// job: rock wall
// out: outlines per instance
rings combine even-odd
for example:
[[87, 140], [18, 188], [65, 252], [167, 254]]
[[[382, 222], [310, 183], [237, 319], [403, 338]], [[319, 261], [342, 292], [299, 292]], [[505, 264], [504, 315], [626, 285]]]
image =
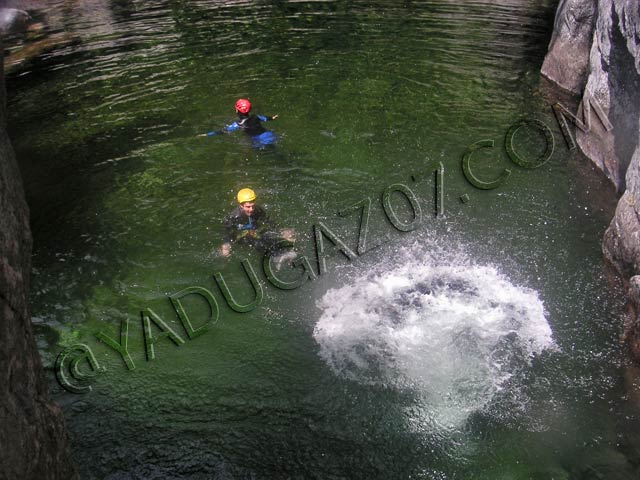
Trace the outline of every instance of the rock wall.
[[613, 219], [603, 238], [603, 252], [606, 260], [621, 274], [629, 288], [629, 313], [625, 328], [625, 336], [636, 359], [640, 362], [640, 0], [561, 0], [557, 11], [554, 32], [542, 70], [542, 74], [568, 91], [581, 95], [588, 91], [603, 108], [614, 128], [607, 132], [599, 120], [592, 118], [592, 130], [588, 134], [577, 130], [577, 142], [581, 150], [599, 166], [622, 194]]
[[[0, 480], [57, 479], [70, 480], [78, 478], [70, 456], [68, 439], [63, 415], [59, 407], [50, 399], [32, 329], [28, 299], [31, 247], [31, 239], [28, 208], [25, 201], [21, 178], [13, 150], [6, 132], [6, 116], [4, 78], [0, 67]], [[0, 66], [3, 55], [2, 43], [0, 38]]]

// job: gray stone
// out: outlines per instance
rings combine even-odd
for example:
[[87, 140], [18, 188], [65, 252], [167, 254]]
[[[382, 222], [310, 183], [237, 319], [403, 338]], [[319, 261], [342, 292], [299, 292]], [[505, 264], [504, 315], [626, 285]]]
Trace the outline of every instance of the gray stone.
[[583, 97], [587, 92], [600, 104], [613, 126], [613, 130], [607, 131], [592, 110], [591, 131], [587, 133], [577, 130], [577, 142], [582, 152], [598, 166], [622, 193], [626, 187], [626, 176], [632, 159], [640, 144], [640, 80], [640, 8], [637, 0], [561, 0], [557, 11], [552, 38], [542, 69], [542, 74], [559, 86]]
[[630, 163], [640, 143], [640, 62], [640, 46], [636, 43], [640, 37], [640, 24], [639, 3], [635, 0], [599, 0], [598, 5], [596, 22], [589, 60], [589, 73], [586, 90], [592, 93], [604, 109], [613, 126], [613, 130], [607, 133], [598, 120], [593, 121], [593, 131], [587, 134], [577, 131], [577, 140], [581, 150], [601, 168], [622, 193], [626, 187], [625, 176], [629, 168]]
[[596, 0], [560, 0], [554, 23], [554, 28], [547, 55], [544, 61], [541, 71], [543, 75], [563, 88], [576, 94], [581, 94], [587, 80], [589, 57], [592, 42], [595, 20]]
[[0, 34], [11, 34], [26, 29], [29, 15], [26, 11], [12, 8], [0, 8]]
[[640, 224], [638, 216], [638, 201], [640, 201], [633, 193], [627, 190], [619, 200], [614, 217], [604, 236], [603, 243], [603, 253], [606, 259], [624, 278], [629, 279], [634, 275], [640, 272]]

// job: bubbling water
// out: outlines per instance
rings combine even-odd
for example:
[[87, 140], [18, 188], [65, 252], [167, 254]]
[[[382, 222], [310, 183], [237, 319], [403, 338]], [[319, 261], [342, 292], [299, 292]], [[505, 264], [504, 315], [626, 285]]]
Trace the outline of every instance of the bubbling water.
[[401, 261], [390, 267], [387, 262], [368, 275], [340, 288], [329, 290], [318, 303], [322, 313], [314, 329], [314, 337], [320, 348], [320, 355], [336, 374], [361, 382], [415, 390], [426, 404], [432, 422], [451, 428], [459, 428], [471, 413], [483, 410], [505, 388], [518, 392], [517, 376], [530, 366], [533, 358], [544, 350], [556, 348], [541, 300], [534, 290], [514, 285], [494, 267], [473, 264], [459, 254], [431, 255], [406, 250]]

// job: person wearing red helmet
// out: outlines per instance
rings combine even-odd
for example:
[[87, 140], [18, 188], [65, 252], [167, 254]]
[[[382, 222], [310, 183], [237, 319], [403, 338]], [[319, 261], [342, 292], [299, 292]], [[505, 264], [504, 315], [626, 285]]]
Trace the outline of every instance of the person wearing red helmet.
[[238, 99], [235, 104], [235, 108], [236, 112], [247, 116], [251, 108], [251, 104], [249, 100], [245, 99]]
[[260, 148], [277, 143], [277, 137], [273, 132], [266, 130], [261, 123], [277, 119], [278, 115], [270, 116], [251, 114], [251, 104], [249, 100], [242, 98], [236, 101], [235, 105], [235, 109], [239, 119], [220, 130], [208, 132], [197, 136], [212, 136], [221, 133], [228, 133], [239, 129], [244, 131], [252, 140], [252, 143], [255, 148]]

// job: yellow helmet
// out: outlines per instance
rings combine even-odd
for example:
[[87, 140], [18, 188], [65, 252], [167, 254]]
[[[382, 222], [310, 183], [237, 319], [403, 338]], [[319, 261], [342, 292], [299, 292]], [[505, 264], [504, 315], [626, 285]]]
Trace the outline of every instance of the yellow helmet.
[[240, 204], [247, 202], [252, 202], [256, 199], [256, 195], [254, 191], [252, 189], [248, 188], [244, 188], [239, 191], [237, 195], [237, 199]]

